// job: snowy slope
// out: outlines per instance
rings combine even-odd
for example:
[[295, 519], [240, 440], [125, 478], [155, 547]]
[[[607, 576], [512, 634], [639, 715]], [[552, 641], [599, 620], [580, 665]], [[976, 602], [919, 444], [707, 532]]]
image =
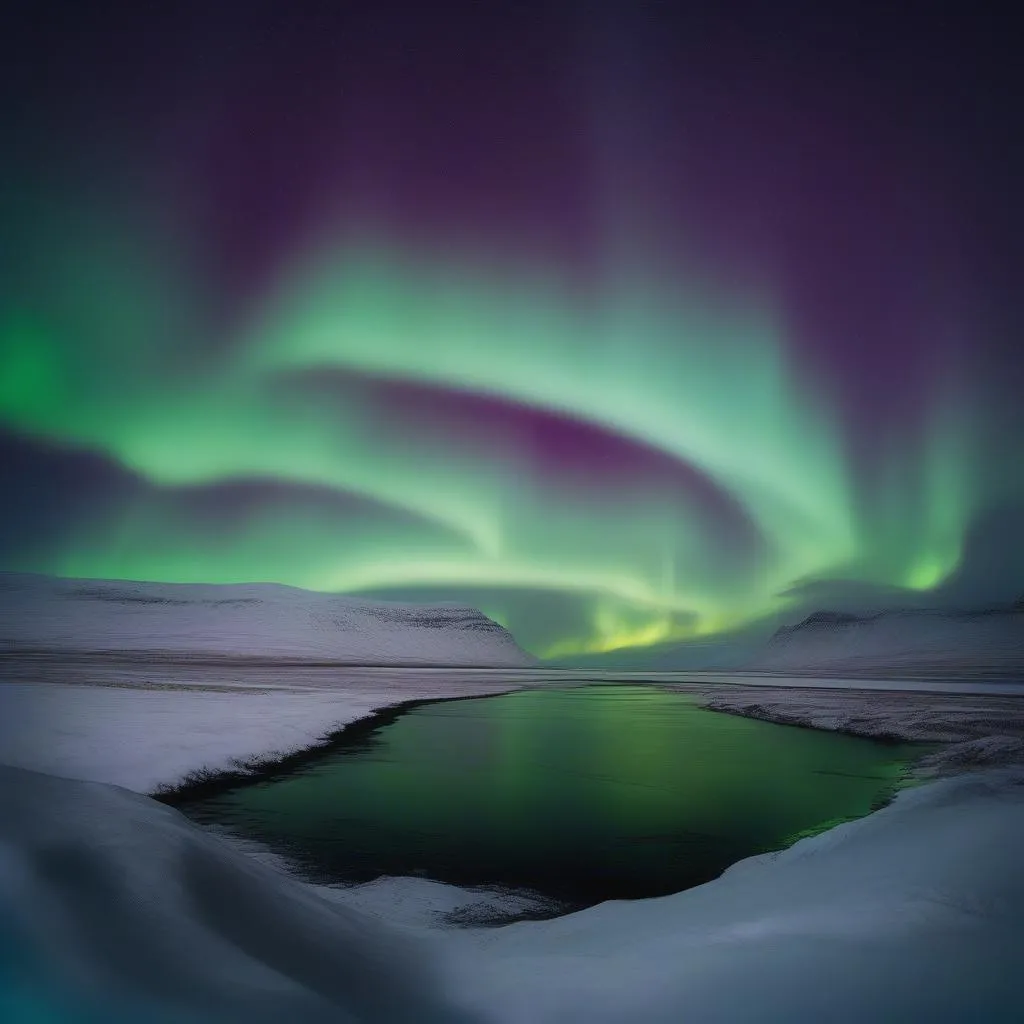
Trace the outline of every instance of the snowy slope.
[[0, 767], [0, 1019], [11, 1024], [146, 1021], [156, 1024], [315, 1022], [382, 1024], [751, 1024], [780, 1020], [792, 1024], [1019, 1022], [1024, 935], [1024, 876], [1018, 866], [1024, 842], [1024, 774], [1006, 770], [956, 778], [903, 793], [886, 809], [775, 853], [742, 861], [712, 883], [661, 899], [612, 902], [557, 919], [461, 933], [415, 929], [423, 909], [388, 927], [356, 893], [366, 913], [345, 904], [346, 892], [306, 886], [198, 829], [170, 808], [119, 789]]
[[740, 861], [712, 883], [656, 900], [610, 902], [549, 922], [512, 924], [480, 935], [481, 957], [461, 963], [463, 990], [490, 1020], [510, 1024], [677, 1024], [686, 1020], [708, 1024], [865, 1024], [959, 1024], [966, 1021], [1019, 1022], [1024, 958], [1024, 876], [1018, 866], [1024, 840], [1024, 776], [1018, 770], [959, 777], [901, 793], [891, 806], [781, 851]]
[[274, 1024], [278, 1022], [460, 1024], [469, 1022], [442, 992], [423, 942], [358, 911], [325, 900], [312, 889], [200, 832], [175, 811], [124, 790], [0, 767], [0, 1019], [9, 1024], [50, 1021], [152, 1022], [156, 1024]]
[[858, 615], [818, 612], [796, 625], [779, 630], [767, 645], [746, 667], [766, 671], [868, 675], [880, 672], [890, 674], [1024, 675], [1024, 610], [1008, 609], [960, 613], [935, 610], [888, 611], [872, 615]]
[[150, 583], [72, 579], [20, 574], [0, 574], [0, 649], [144, 651], [168, 654], [281, 657], [328, 660], [350, 664], [467, 666], [519, 666], [533, 664], [507, 631], [476, 610], [449, 605], [388, 604], [270, 584], [223, 585]]

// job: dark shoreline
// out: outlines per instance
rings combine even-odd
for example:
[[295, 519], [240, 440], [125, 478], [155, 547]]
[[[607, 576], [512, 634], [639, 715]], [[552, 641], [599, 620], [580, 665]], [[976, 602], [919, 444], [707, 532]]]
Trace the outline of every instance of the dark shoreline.
[[415, 699], [378, 709], [326, 735], [314, 745], [279, 757], [257, 757], [237, 762], [238, 769], [217, 770], [201, 768], [189, 773], [178, 783], [162, 785], [148, 795], [153, 799], [168, 806], [178, 808], [191, 802], [219, 795], [241, 785], [273, 781], [332, 753], [369, 739], [379, 730], [393, 723], [405, 713], [422, 706], [504, 696], [517, 690], [510, 690], [501, 693]]
[[[241, 766], [238, 771], [195, 772], [177, 785], [161, 788], [152, 798], [191, 816], [189, 807], [237, 788], [279, 781], [336, 752], [359, 752], [372, 744], [380, 731], [399, 720], [404, 714], [431, 705], [459, 701], [488, 699], [492, 696], [508, 696], [513, 690], [501, 694], [417, 699], [381, 709], [330, 734], [319, 744], [280, 758], [263, 759]], [[530, 895], [543, 897], [545, 906], [519, 909], [509, 913], [491, 910], [481, 917], [475, 907], [465, 920], [454, 918], [447, 923], [480, 927], [497, 926], [519, 921], [555, 918], [594, 905], [590, 902], [576, 903], [529, 888]], [[868, 809], [851, 817], [831, 819], [806, 830], [781, 837], [778, 842], [737, 858], [782, 851], [805, 837], [826, 831], [843, 822], [855, 820], [886, 807], [913, 778], [911, 768], [919, 758], [913, 755], [913, 760], [903, 764], [899, 773], [876, 792]], [[333, 878], [324, 878], [295, 864], [291, 869], [304, 880], [316, 884], [338, 884]], [[686, 703], [705, 710], [699, 693], [670, 689]], [[510, 893], [522, 894], [526, 891], [507, 881], [498, 884], [498, 888], [507, 887]], [[612, 895], [607, 899], [652, 899], [650, 893], [632, 896]], [[431, 875], [426, 877], [441, 884], [463, 887], [457, 882]], [[649, 684], [631, 681], [617, 685], [647, 689]], [[922, 756], [934, 749], [936, 744], [922, 744]], [[596, 688], [611, 685], [608, 680], [592, 684]], [[484, 886], [465, 886], [468, 890], [492, 888]], [[684, 889], [705, 883], [700, 881], [685, 885]], [[737, 861], [730, 860], [721, 870], [726, 870]]]
[[[1008, 731], [1011, 736], [1024, 734], [1024, 698], [1009, 695], [1001, 698], [981, 697], [984, 703], [1018, 711], [1017, 728], [1008, 730], [1005, 720], [996, 729], [991, 722], [954, 725], [951, 721], [937, 734], [913, 735], [918, 729], [906, 728], [898, 711], [918, 711], [924, 705], [936, 711], [936, 703], [951, 712], [964, 702], [964, 696], [864, 689], [804, 688], [786, 691], [787, 701], [778, 701], [779, 691], [766, 688], [695, 681], [689, 683], [634, 679], [596, 679], [588, 683], [577, 678], [564, 680], [566, 687], [617, 685], [646, 686], [693, 697], [704, 710], [765, 721], [770, 723], [873, 740], [884, 745], [920, 743], [921, 755], [909, 764], [889, 798], [908, 783], [922, 778], [917, 771], [946, 748], [951, 751], [969, 741]], [[236, 769], [213, 770], [200, 767], [176, 783], [162, 785], [149, 795], [161, 802], [175, 807], [223, 793], [240, 785], [270, 781], [301, 768], [327, 754], [370, 739], [375, 732], [397, 721], [404, 713], [426, 705], [480, 699], [534, 688], [521, 682], [499, 692], [440, 697], [417, 698], [386, 706], [325, 735], [319, 742], [290, 754], [238, 760]], [[857, 711], [887, 703], [887, 720], [835, 720], [827, 724], [808, 710], [818, 700]]]

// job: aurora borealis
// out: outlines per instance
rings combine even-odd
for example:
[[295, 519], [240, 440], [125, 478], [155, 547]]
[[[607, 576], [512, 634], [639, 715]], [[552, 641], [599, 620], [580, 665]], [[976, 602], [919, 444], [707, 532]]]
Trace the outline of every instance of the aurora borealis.
[[273, 581], [322, 590], [471, 603], [508, 626], [525, 647], [543, 656], [569, 656], [713, 635], [855, 593], [878, 601], [993, 602], [1024, 592], [1020, 304], [1015, 56], [997, 19], [771, 12], [692, 13], [683, 5], [298, 4], [206, 5], [25, 7], [10, 19], [2, 81], [11, 157], [0, 170], [0, 447], [5, 467], [0, 568], [84, 576], [214, 582]]

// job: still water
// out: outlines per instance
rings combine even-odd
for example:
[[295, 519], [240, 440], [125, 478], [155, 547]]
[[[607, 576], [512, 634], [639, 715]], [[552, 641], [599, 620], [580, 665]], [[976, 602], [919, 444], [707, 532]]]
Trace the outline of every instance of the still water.
[[575, 906], [671, 893], [709, 880], [740, 858], [780, 847], [798, 833], [838, 819], [866, 814], [891, 790], [904, 764], [921, 753], [920, 746], [890, 744], [703, 711], [688, 696], [640, 686], [592, 686], [571, 689], [523, 691], [504, 696], [433, 703], [415, 707], [392, 723], [295, 771], [181, 807], [192, 818], [255, 839], [288, 856], [317, 881], [366, 881], [382, 875], [418, 875], [463, 886], [498, 885], [527, 888]]

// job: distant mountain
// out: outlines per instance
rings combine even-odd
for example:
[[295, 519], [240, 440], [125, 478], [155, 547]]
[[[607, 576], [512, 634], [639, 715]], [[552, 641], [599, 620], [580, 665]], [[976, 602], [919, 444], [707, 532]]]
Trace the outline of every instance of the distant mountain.
[[535, 659], [520, 649], [509, 632], [474, 609], [452, 605], [421, 605], [377, 602], [271, 584], [176, 584], [77, 579], [25, 574], [0, 573], [0, 650], [125, 651], [189, 655], [285, 657], [364, 665], [396, 665], [506, 667], [532, 665]]
[[554, 663], [559, 667], [613, 671], [657, 671], [766, 672], [798, 675], [875, 676], [1024, 677], [1024, 597], [1013, 604], [977, 610], [956, 611], [915, 607], [873, 611], [819, 610], [794, 624], [781, 626], [766, 619], [741, 630], [711, 638], [640, 648], [627, 648], [605, 654], [582, 656]]
[[954, 611], [930, 609], [905, 609], [863, 614], [823, 611], [815, 612], [796, 624], [779, 629], [767, 644], [745, 667], [754, 670], [846, 675], [1019, 675], [1024, 674], [1024, 607], [1018, 604], [975, 611]]

